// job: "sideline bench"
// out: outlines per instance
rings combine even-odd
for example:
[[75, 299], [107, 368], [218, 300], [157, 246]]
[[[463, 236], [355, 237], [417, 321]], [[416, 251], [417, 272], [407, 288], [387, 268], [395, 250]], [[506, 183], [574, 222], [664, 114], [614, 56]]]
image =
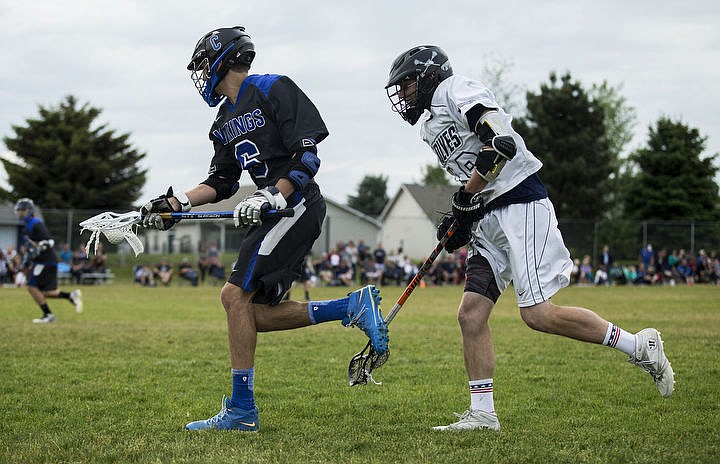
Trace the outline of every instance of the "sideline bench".
[[70, 284], [72, 281], [72, 274], [69, 272], [58, 272], [57, 276], [58, 284]]
[[[101, 284], [110, 283], [114, 280], [115, 276], [111, 271], [107, 271], [102, 273], [92, 272], [86, 272], [81, 274], [80, 280], [80, 284], [86, 285], [89, 284]], [[59, 284], [68, 284], [72, 283], [72, 274], [69, 272], [58, 272], [57, 278]]]
[[97, 284], [102, 285], [106, 283], [111, 283], [115, 277], [113, 273], [108, 271], [101, 273], [94, 272], [88, 273], [82, 273], [80, 277], [80, 284]]

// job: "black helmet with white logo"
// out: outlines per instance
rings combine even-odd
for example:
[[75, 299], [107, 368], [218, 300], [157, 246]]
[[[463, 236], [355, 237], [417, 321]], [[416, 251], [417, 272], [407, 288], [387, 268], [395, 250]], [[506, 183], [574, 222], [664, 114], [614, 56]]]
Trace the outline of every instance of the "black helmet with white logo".
[[453, 71], [448, 58], [444, 51], [440, 47], [428, 45], [414, 47], [398, 56], [392, 64], [386, 90], [394, 111], [398, 113], [413, 126], [425, 110], [430, 108], [432, 97], [439, 83], [453, 75]]

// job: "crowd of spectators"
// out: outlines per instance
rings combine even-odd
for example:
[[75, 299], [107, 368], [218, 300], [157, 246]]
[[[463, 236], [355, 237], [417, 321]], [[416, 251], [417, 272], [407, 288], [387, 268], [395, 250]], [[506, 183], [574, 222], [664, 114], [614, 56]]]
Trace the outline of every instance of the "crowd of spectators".
[[691, 286], [699, 283], [720, 286], [720, 258], [715, 250], [708, 252], [701, 248], [696, 255], [688, 253], [682, 249], [668, 251], [665, 247], [656, 252], [651, 244], [647, 244], [639, 252], [637, 262], [632, 264], [622, 264], [614, 258], [609, 246], [605, 245], [597, 260], [595, 268], [591, 265], [591, 259], [589, 255], [585, 255], [582, 260], [575, 259], [572, 274], [572, 283], [580, 285], [668, 285], [672, 286], [680, 284]]
[[[571, 284], [592, 286], [611, 285], [694, 285], [698, 283], [720, 286], [720, 258], [716, 251], [707, 252], [703, 248], [695, 255], [682, 250], [654, 249], [649, 243], [641, 249], [635, 263], [623, 264], [616, 260], [609, 246], [605, 245], [593, 264], [590, 254], [575, 259], [571, 276]], [[360, 240], [357, 244], [352, 240], [337, 243], [329, 252], [316, 257], [308, 256], [301, 280], [305, 285], [305, 292], [314, 285], [352, 287], [366, 284], [403, 286], [408, 284], [418, 271], [418, 265], [403, 253], [402, 248], [387, 251], [381, 242], [372, 247]], [[217, 245], [201, 246], [194, 262], [185, 256], [176, 264], [171, 264], [166, 257], [156, 264], [138, 264], [134, 270], [134, 283], [144, 286], [169, 286], [177, 278], [194, 286], [202, 285], [207, 281], [214, 285], [225, 282], [226, 274]], [[101, 245], [89, 258], [83, 244], [74, 252], [64, 243], [59, 252], [58, 272], [71, 275], [72, 282], [83, 283], [83, 274], [108, 272], [106, 257]], [[462, 285], [464, 281], [464, 267], [467, 251], [464, 247], [453, 253], [445, 253], [439, 257], [424, 277], [422, 285]], [[28, 282], [23, 269], [24, 246], [17, 250], [10, 246], [0, 252], [0, 283], [4, 285], [23, 286]]]
[[[662, 249], [656, 252], [649, 243], [639, 252], [637, 263], [623, 264], [616, 260], [609, 246], [605, 245], [595, 261], [588, 255], [575, 259], [571, 277], [571, 284], [592, 286], [609, 285], [694, 285], [698, 283], [720, 286], [720, 258], [716, 251], [707, 252], [701, 248], [695, 256], [681, 249], [673, 250]], [[404, 254], [401, 248], [387, 252], [380, 242], [373, 249], [361, 241], [356, 244], [352, 241], [338, 242], [333, 249], [313, 260], [309, 267], [313, 281], [326, 286], [352, 286], [356, 284], [397, 285], [407, 285], [418, 271], [417, 265]], [[422, 285], [462, 285], [464, 281], [464, 268], [467, 252], [464, 247], [453, 253], [445, 253], [438, 258], [423, 279]]]
[[[403, 286], [408, 284], [418, 271], [418, 265], [406, 255], [401, 247], [387, 251], [381, 242], [372, 247], [368, 246], [361, 240], [356, 244], [351, 240], [347, 242], [338, 242], [334, 248], [313, 260], [310, 271], [321, 285], [330, 286], [346, 286], [374, 284], [382, 286], [389, 285]], [[464, 264], [467, 254], [464, 247], [454, 253], [445, 254], [437, 260], [423, 278], [423, 285], [456, 285], [464, 282]]]
[[189, 257], [183, 257], [177, 265], [173, 265], [167, 257], [163, 257], [158, 263], [152, 265], [143, 263], [134, 267], [134, 283], [143, 286], [154, 287], [158, 285], [165, 286], [170, 286], [176, 276], [182, 282], [186, 282], [195, 287], [208, 281], [212, 284], [223, 283], [225, 279], [225, 271], [217, 245], [212, 243], [209, 247], [201, 245], [193, 265]]

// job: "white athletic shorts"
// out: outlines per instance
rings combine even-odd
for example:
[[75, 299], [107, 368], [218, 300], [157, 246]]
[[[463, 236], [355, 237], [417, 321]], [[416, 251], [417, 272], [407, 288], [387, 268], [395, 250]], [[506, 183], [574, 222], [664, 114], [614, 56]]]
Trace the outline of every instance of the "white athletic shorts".
[[468, 248], [468, 258], [479, 253], [488, 260], [497, 283], [498, 288], [502, 293], [512, 282], [515, 290], [518, 307], [529, 307], [547, 300], [558, 291], [569, 284], [571, 270], [573, 264], [560, 232], [552, 202], [547, 198], [523, 204], [514, 204], [488, 212], [478, 224], [471, 244]]

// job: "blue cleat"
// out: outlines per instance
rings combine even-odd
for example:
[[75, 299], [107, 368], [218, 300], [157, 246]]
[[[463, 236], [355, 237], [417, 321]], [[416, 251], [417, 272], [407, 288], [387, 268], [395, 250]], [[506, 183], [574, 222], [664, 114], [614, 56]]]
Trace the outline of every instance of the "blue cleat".
[[252, 432], [257, 432], [259, 428], [258, 409], [248, 410], [230, 407], [230, 401], [227, 397], [223, 397], [222, 408], [218, 414], [206, 420], [201, 420], [188, 423], [185, 427], [186, 430], [208, 430], [212, 429], [219, 430], [236, 430]]
[[349, 299], [346, 317], [342, 320], [342, 324], [347, 327], [356, 326], [363, 330], [370, 340], [375, 351], [380, 355], [384, 354], [388, 349], [388, 330], [381, 312], [379, 306], [381, 298], [379, 294], [379, 290], [373, 285], [369, 285], [348, 294]]

